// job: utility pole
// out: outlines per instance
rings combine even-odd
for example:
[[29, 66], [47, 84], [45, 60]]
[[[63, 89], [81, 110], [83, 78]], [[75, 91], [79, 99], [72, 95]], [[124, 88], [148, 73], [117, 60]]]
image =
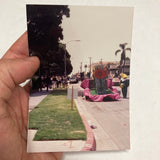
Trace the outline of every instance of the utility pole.
[[82, 71], [82, 63], [81, 61], [80, 70], [80, 74]]
[[88, 57], [90, 62], [90, 76], [89, 79], [91, 76], [91, 61], [92, 57]]
[[100, 61], [100, 62], [102, 66], [102, 57]]

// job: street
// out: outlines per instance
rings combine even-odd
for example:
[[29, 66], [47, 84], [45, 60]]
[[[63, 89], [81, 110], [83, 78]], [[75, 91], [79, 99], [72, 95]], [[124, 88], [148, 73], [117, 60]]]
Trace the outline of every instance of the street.
[[[125, 99], [121, 98], [121, 99], [117, 101], [99, 102], [94, 102], [86, 101], [83, 97], [79, 96], [75, 101], [79, 110], [80, 114], [83, 114], [87, 120], [89, 124], [90, 125], [94, 125], [96, 129], [92, 129], [93, 132], [96, 140], [96, 149], [97, 151], [108, 150], [120, 150], [129, 149], [130, 147], [129, 126], [129, 98]], [[80, 82], [79, 84], [73, 84], [73, 86], [77, 88], [78, 87], [80, 91], [81, 90], [79, 86], [80, 86]]]

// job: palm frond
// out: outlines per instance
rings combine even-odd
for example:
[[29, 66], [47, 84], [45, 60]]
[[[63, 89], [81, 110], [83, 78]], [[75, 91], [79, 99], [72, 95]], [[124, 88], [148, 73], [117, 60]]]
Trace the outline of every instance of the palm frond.
[[116, 50], [115, 55], [118, 55], [116, 54], [122, 50]]
[[123, 48], [123, 44], [119, 44], [119, 47], [122, 48]]
[[126, 45], [125, 46], [129, 43], [125, 43], [122, 45]]
[[120, 48], [124, 49], [125, 47], [128, 43], [122, 43], [124, 44], [119, 44]]
[[126, 50], [131, 51], [131, 48], [127, 48], [126, 47], [125, 52]]

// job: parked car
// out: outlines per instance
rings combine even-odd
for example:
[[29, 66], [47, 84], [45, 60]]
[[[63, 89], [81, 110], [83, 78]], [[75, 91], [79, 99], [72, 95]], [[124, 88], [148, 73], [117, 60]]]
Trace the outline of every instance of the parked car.
[[118, 78], [113, 78], [112, 83], [113, 81], [113, 86], [120, 86], [120, 79]]
[[78, 78], [75, 76], [73, 76], [69, 79], [69, 83], [78, 83]]

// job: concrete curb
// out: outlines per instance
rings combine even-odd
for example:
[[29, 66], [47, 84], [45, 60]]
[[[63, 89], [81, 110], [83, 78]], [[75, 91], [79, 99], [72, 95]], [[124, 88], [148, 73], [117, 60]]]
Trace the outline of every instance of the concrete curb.
[[84, 124], [87, 131], [87, 140], [84, 146], [81, 151], [95, 151], [96, 149], [96, 143], [94, 135], [91, 128], [90, 127], [88, 123], [83, 115], [80, 115]]
[[95, 151], [96, 149], [96, 144], [95, 137], [91, 128], [90, 127], [90, 126], [87, 121], [84, 115], [83, 116], [83, 111], [81, 110], [81, 106], [79, 105], [77, 100], [75, 98], [74, 100], [75, 102], [80, 115], [83, 122], [85, 126], [85, 128], [87, 132], [87, 138], [86, 142], [84, 146], [81, 150], [82, 151]]

